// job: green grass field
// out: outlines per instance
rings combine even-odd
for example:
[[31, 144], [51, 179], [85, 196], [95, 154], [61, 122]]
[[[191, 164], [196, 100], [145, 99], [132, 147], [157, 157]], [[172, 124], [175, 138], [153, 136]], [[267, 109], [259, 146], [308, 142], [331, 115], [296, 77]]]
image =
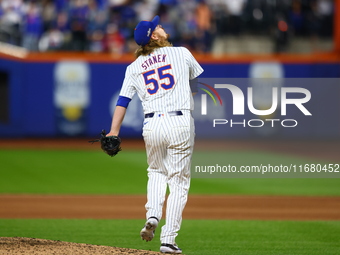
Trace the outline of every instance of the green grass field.
[[[147, 168], [145, 151], [125, 151], [112, 159], [100, 151], [48, 150], [0, 150], [1, 169], [0, 188], [0, 193], [54, 194], [146, 194]], [[230, 178], [193, 178], [190, 190], [191, 194], [250, 194], [273, 195], [293, 195], [340, 196], [340, 178]], [[256, 162], [274, 162], [299, 164], [309, 162], [305, 159], [299, 159], [294, 156], [282, 156], [272, 153], [228, 152], [231, 165], [250, 165]]]
[[[182, 226], [182, 230], [177, 240], [186, 255], [195, 255], [246, 254], [250, 255], [289, 254], [322, 255], [331, 254], [339, 254], [340, 250], [339, 238], [340, 234], [340, 222], [318, 221], [295, 222], [291, 221], [232, 221], [226, 220], [222, 221], [206, 220], [184, 220]], [[38, 220], [16, 219], [0, 219], [0, 236], [16, 236], [31, 237], [72, 242], [85, 243], [158, 251], [159, 247], [159, 231], [156, 232], [155, 240], [147, 243], [141, 241], [139, 236], [140, 226], [144, 224], [144, 220]]]
[[[124, 151], [115, 158], [111, 158], [99, 151], [55, 150], [0, 150], [1, 167], [0, 172], [0, 193], [7, 194], [145, 194], [147, 177], [146, 172], [146, 157], [144, 152], [136, 151]], [[185, 254], [206, 254], [210, 255], [227, 254], [307, 254], [340, 254], [340, 221], [263, 221], [203, 220], [184, 220], [180, 234], [177, 239]], [[138, 233], [145, 220], [67, 220], [57, 219], [53, 220], [39, 219], [0, 219], [0, 236], [19, 236], [114, 246], [159, 251], [159, 230], [157, 231], [155, 241], [147, 243], [141, 241]], [[212, 179], [202, 178], [198, 179], [193, 178], [191, 186], [190, 194], [239, 194], [329, 196], [340, 196], [340, 178], [326, 179], [305, 178], [264, 178], [258, 179], [250, 178], [234, 179], [222, 178]], [[231, 164], [251, 164], [255, 161], [264, 162], [269, 158], [277, 157], [276, 161], [291, 163], [306, 162], [305, 158], [300, 159], [294, 156], [274, 154], [243, 152], [231, 152], [229, 155]]]

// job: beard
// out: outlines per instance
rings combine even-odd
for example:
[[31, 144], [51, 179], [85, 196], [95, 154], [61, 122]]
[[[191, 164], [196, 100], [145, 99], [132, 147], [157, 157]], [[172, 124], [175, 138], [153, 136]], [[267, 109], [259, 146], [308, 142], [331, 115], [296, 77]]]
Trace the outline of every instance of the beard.
[[163, 43], [169, 41], [170, 35], [171, 34], [167, 34], [164, 36], [160, 36], [160, 37], [159, 41]]
[[[173, 45], [169, 42], [170, 34], [167, 34], [166, 32], [165, 36], [161, 35], [159, 35], [159, 39], [155, 41], [153, 41], [155, 45], [159, 46], [157, 47], [162, 47], [171, 46]], [[151, 45], [153, 44], [152, 42]]]

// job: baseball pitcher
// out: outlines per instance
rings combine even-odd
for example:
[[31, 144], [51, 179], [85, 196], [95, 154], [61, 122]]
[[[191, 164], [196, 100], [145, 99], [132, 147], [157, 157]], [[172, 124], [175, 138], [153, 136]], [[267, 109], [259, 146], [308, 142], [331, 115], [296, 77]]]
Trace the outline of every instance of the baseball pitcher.
[[183, 251], [177, 246], [175, 239], [181, 226], [183, 209], [186, 205], [190, 183], [190, 169], [194, 143], [194, 121], [191, 113], [194, 107], [190, 80], [193, 81], [204, 71], [190, 52], [185, 47], [173, 47], [168, 40], [168, 35], [159, 23], [158, 15], [151, 21], [142, 21], [135, 27], [134, 38], [139, 47], [136, 52], [137, 59], [127, 67], [125, 76], [112, 120], [111, 129], [107, 136], [118, 136], [128, 105], [136, 92], [142, 103], [144, 113], [143, 134], [147, 154], [148, 168], [146, 215], [147, 220], [140, 233], [142, 240], [152, 241], [156, 229], [162, 216], [162, 210], [165, 200], [167, 185], [170, 192], [166, 206], [166, 224], [162, 227], [160, 236], [161, 242], [160, 251], [164, 253], [174, 253], [179, 254]]

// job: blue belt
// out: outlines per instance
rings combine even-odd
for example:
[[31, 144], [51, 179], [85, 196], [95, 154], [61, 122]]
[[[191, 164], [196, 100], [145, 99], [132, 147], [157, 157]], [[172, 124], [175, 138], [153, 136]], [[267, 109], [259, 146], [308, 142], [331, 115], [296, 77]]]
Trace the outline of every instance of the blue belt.
[[[182, 111], [171, 111], [167, 113], [169, 116], [176, 116], [183, 115]], [[147, 115], [146, 113], [144, 117], [147, 118], [153, 118], [155, 114], [156, 113], [148, 113]], [[164, 116], [164, 114], [156, 114], [156, 116], [158, 115], [158, 117], [163, 116]]]

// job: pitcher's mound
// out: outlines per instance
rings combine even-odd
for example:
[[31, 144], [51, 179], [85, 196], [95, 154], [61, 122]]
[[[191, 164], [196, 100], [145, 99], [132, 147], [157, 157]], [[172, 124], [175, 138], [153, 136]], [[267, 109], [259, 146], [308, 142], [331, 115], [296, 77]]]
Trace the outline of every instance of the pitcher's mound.
[[32, 238], [10, 237], [0, 237], [0, 254], [8, 255], [17, 254], [25, 254], [44, 255], [48, 254], [59, 255], [92, 255], [111, 254], [115, 255], [119, 254], [121, 255], [130, 254], [145, 255], [160, 254], [159, 252], [122, 248], [106, 246], [95, 245], [74, 243], [68, 242], [48, 240]]

